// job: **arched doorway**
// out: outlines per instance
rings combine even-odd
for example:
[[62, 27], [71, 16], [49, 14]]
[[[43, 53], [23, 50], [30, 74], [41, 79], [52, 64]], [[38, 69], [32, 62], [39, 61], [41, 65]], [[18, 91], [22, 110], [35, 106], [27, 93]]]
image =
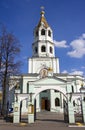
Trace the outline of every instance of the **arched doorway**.
[[[66, 118], [64, 117], [68, 116], [67, 112], [68, 111], [63, 109], [67, 109], [67, 98], [65, 94], [66, 93], [62, 93], [65, 91], [62, 92], [62, 89], [60, 89], [61, 91], [59, 91], [59, 89], [58, 90], [56, 86], [56, 88], [51, 86], [52, 87], [47, 88], [49, 89], [45, 88], [41, 88], [39, 91], [39, 88], [37, 93], [37, 90], [35, 95], [34, 93], [34, 98], [35, 104], [34, 102], [34, 107], [35, 113], [34, 111], [35, 119], [35, 120], [39, 120], [48, 121], [48, 120], [53, 121], [53, 120], [56, 121], [65, 122], [63, 121], [68, 122], [68, 117]], [[40, 109], [37, 108], [37, 97], [36, 99], [37, 95], [40, 99], [39, 101], [38, 99], [39, 106], [40, 104]], [[54, 95], [51, 94], [55, 93], [54, 94]], [[54, 103], [54, 107], [53, 105]], [[36, 110], [38, 109], [38, 111]]]
[[41, 92], [40, 95], [40, 111], [47, 110], [45, 111], [50, 111], [50, 90], [45, 90]]
[[[50, 76], [48, 77], [43, 78], [36, 80], [38, 81], [33, 82], [29, 82], [29, 88], [30, 88], [29, 92], [33, 92], [34, 93], [32, 99], [32, 104], [34, 108], [35, 111], [33, 111], [35, 112], [31, 114], [31, 116], [29, 115], [30, 120], [35, 118], [34, 117], [34, 115], [36, 120], [36, 116], [38, 112], [41, 112], [41, 99], [42, 95], [41, 97], [39, 96], [41, 92], [42, 94], [43, 90], [44, 92], [48, 90], [52, 91], [50, 93], [51, 98], [50, 99], [50, 112], [55, 112], [59, 113], [58, 115], [60, 115], [60, 113], [58, 112], [62, 112], [58, 110], [63, 110], [63, 114], [64, 112], [63, 117], [64, 117], [63, 122], [64, 120], [68, 121], [68, 114], [70, 115], [69, 120], [69, 122], [74, 123], [74, 120], [71, 119], [74, 119], [74, 114], [72, 101], [71, 103], [70, 99], [71, 97], [69, 93], [67, 93], [67, 87], [68, 89], [71, 85], [72, 84], [68, 82], [68, 83], [65, 81], [55, 77]], [[57, 107], [57, 109], [53, 107], [53, 102], [55, 106], [55, 100], [56, 98], [60, 98], [59, 96], [60, 96], [62, 97], [62, 96], [65, 98], [62, 98], [62, 103], [60, 101], [60, 107], [59, 105], [55, 107]], [[46, 105], [46, 100], [47, 100], [50, 98], [46, 99], [45, 95], [44, 98], [45, 101], [43, 101], [45, 106], [44, 105], [44, 109], [46, 109], [48, 105], [46, 107], [45, 103]], [[59, 93], [59, 95], [58, 97], [54, 96], [53, 93]], [[72, 117], [69, 111], [73, 112], [72, 115]], [[69, 100], [69, 104], [68, 106], [68, 102]], [[34, 122], [34, 120], [31, 121]], [[37, 97], [38, 95], [38, 99]], [[32, 119], [31, 117], [32, 115]]]

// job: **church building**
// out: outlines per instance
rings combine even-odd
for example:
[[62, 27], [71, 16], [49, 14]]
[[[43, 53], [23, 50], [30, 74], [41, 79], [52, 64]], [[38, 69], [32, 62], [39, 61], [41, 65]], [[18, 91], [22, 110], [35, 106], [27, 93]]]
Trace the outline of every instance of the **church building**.
[[[30, 93], [30, 98], [34, 98], [36, 110], [36, 112], [39, 112], [45, 110], [53, 112], [64, 112], [64, 102], [65, 102], [67, 97], [67, 93], [80, 93], [81, 87], [84, 83], [84, 79], [82, 76], [78, 75], [73, 75], [60, 73], [59, 61], [59, 57], [55, 57], [55, 47], [53, 39], [53, 31], [47, 21], [44, 15], [45, 15], [45, 12], [42, 10], [40, 14], [40, 19], [37, 25], [34, 30], [33, 35], [34, 33], [34, 38], [32, 46], [32, 57], [28, 59], [28, 73], [26, 74], [22, 74], [19, 78], [18, 83], [16, 86], [18, 87], [10, 87], [10, 104], [12, 104], [12, 106], [15, 101], [21, 102], [22, 100], [22, 113], [24, 113], [28, 112], [28, 105], [27, 105], [29, 101], [28, 96]], [[80, 111], [80, 106], [79, 108], [80, 103], [78, 100], [78, 98], [76, 98], [74, 102], [74, 111]], [[13, 94], [15, 95], [13, 98]], [[29, 100], [32, 101], [32, 100], [33, 99]]]

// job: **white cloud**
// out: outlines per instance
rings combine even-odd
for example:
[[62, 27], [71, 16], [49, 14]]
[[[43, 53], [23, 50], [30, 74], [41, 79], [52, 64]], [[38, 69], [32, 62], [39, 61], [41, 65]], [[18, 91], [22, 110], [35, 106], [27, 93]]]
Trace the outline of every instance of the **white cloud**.
[[61, 73], [65, 73], [64, 74], [69, 72], [66, 70], [65, 70]]
[[82, 36], [83, 40], [85, 37], [85, 33], [83, 33]]
[[70, 73], [72, 75], [83, 75], [85, 73], [82, 71], [76, 70]]
[[84, 72], [79, 70], [73, 69], [72, 68], [71, 72], [69, 72], [66, 70], [65, 70], [61, 73], [65, 73], [63, 74], [68, 73], [70, 75], [83, 75], [84, 73]]
[[69, 46], [65, 43], [68, 43], [64, 40], [60, 41], [55, 41], [54, 39], [54, 43], [56, 47], [61, 48], [67, 48]]
[[82, 35], [82, 36], [75, 40], [73, 40], [70, 44], [71, 48], [72, 46], [72, 51], [70, 51], [66, 54], [70, 56], [70, 57], [81, 58], [85, 55], [85, 33], [83, 34]]
[[85, 66], [80, 67], [83, 69], [85, 69]]

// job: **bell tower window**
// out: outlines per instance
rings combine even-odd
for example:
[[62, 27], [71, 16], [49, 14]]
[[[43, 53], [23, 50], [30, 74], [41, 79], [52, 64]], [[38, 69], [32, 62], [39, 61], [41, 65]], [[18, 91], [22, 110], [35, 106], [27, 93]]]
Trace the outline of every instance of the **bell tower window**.
[[74, 93], [74, 87], [72, 86], [71, 85], [72, 89], [72, 93]]
[[51, 32], [52, 31], [48, 30], [48, 36], [52, 37], [51, 36]]
[[46, 47], [43, 45], [41, 48], [41, 52], [46, 52]]
[[48, 48], [50, 49], [50, 53], [53, 53], [53, 48], [52, 47]]
[[39, 52], [38, 51], [38, 48], [36, 46], [35, 48], [35, 53]]
[[45, 35], [45, 30], [43, 28], [41, 31], [41, 35]]
[[36, 36], [38, 36], [38, 31], [36, 31]]

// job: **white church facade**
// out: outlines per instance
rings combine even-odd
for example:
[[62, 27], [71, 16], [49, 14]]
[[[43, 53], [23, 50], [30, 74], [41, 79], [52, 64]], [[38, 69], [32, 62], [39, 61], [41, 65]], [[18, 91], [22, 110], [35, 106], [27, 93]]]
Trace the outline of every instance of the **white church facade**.
[[[28, 96], [30, 93], [33, 99], [34, 97], [35, 102], [36, 112], [41, 112], [39, 111], [45, 110], [53, 112], [64, 112], [64, 103], [67, 99], [67, 94], [70, 93], [80, 93], [81, 87], [84, 83], [84, 79], [82, 76], [78, 75], [73, 75], [60, 73], [59, 61], [59, 57], [55, 57], [55, 46], [53, 40], [53, 32], [51, 28], [47, 22], [44, 15], [46, 13], [43, 11], [41, 11], [41, 14], [39, 22], [37, 26], [35, 27], [34, 32], [34, 40], [32, 45], [32, 49], [33, 53], [31, 58], [28, 59], [28, 73], [26, 74], [22, 74], [19, 78], [19, 83], [18, 81], [19, 86], [17, 85], [19, 87], [14, 88], [14, 91], [11, 91], [13, 87], [10, 87], [10, 103], [12, 104], [16, 101], [21, 102], [22, 100], [22, 113], [27, 113], [28, 111]], [[80, 112], [80, 102], [78, 101], [79, 97], [74, 99], [74, 111]], [[15, 93], [15, 95], [13, 98], [13, 94]]]

